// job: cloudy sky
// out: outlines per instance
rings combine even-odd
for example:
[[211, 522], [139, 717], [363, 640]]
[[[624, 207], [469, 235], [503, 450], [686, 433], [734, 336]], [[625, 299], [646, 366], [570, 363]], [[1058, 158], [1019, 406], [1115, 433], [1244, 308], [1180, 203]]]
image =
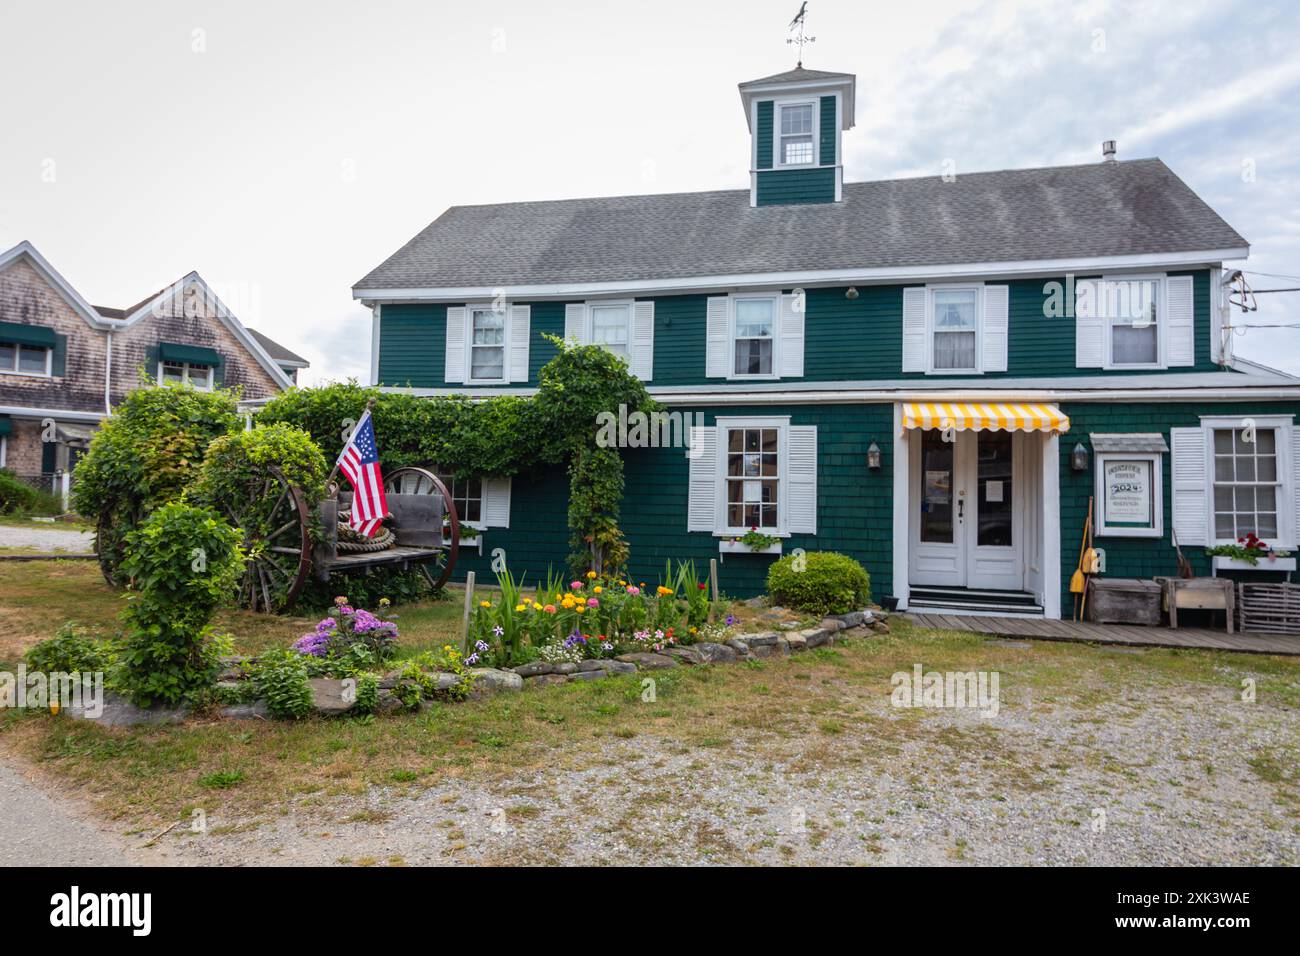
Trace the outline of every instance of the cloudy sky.
[[[0, 41], [0, 73], [8, 90], [0, 164], [0, 250], [27, 238], [94, 304], [123, 307], [194, 269], [210, 281], [241, 319], [312, 359], [308, 381], [367, 374], [370, 314], [351, 300], [349, 286], [451, 204], [745, 187], [750, 149], [735, 83], [793, 66], [785, 30], [797, 0], [492, 2], [217, 2], [126, 0], [116, 3], [45, 1], [7, 5]], [[847, 180], [940, 174], [947, 159], [961, 172], [1095, 161], [1102, 139], [1117, 138], [1121, 158], [1159, 156], [1253, 243], [1250, 270], [1300, 277], [1300, 20], [1290, 2], [879, 2], [811, 0], [809, 67], [858, 73], [857, 128], [845, 136]], [[1257, 329], [1237, 339], [1237, 353], [1300, 373], [1300, 329]], [[1252, 324], [1300, 323], [1300, 294], [1262, 296]], [[1300, 286], [1300, 280], [1251, 275], [1255, 287]]]

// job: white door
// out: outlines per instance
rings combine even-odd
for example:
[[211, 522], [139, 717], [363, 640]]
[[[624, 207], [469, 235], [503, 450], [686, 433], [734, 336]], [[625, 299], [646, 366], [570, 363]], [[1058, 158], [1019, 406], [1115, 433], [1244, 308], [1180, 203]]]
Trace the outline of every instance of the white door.
[[1022, 533], [1022, 494], [1017, 482], [1021, 466], [1020, 435], [1012, 432], [955, 432], [945, 441], [942, 431], [932, 430], [914, 434], [911, 443], [912, 502], [910, 524], [910, 580], [912, 584], [997, 590], [1022, 590], [1024, 586], [1024, 563], [1020, 540]]

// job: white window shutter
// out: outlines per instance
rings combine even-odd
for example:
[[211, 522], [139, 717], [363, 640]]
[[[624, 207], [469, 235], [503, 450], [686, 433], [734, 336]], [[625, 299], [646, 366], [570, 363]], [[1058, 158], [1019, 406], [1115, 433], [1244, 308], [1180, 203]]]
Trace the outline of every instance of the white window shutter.
[[[792, 294], [782, 294], [780, 298], [779, 339], [778, 354], [779, 364], [778, 377], [802, 377], [804, 373], [804, 346], [806, 322], [806, 312], [795, 310], [796, 296]], [[799, 296], [800, 300], [806, 302], [806, 298]]]
[[729, 300], [727, 296], [711, 297], [707, 300], [706, 321], [706, 377], [715, 378], [729, 378], [732, 367], [729, 344]]
[[565, 305], [565, 319], [564, 338], [569, 341], [573, 341], [579, 344], [587, 344], [586, 315], [586, 306], [581, 303], [570, 303]]
[[630, 369], [633, 375], [644, 381], [651, 381], [653, 374], [655, 307], [654, 301], [635, 301], [632, 308], [632, 323], [630, 349]]
[[451, 383], [463, 383], [467, 380], [466, 355], [466, 331], [468, 310], [463, 307], [450, 307], [446, 309], [445, 362], [445, 381]]
[[[1300, 480], [1297, 480], [1297, 468], [1300, 468], [1300, 429], [1293, 426], [1290, 430], [1292, 450], [1290, 469], [1284, 474], [1284, 481], [1282, 487], [1286, 488], [1286, 480], [1290, 483], [1294, 505], [1293, 523], [1291, 528], [1290, 541], [1285, 544], [1289, 549], [1293, 550], [1300, 545]], [[1284, 434], [1286, 430], [1279, 430], [1279, 437]]]
[[530, 305], [514, 305], [510, 307], [508, 374], [508, 382], [527, 382], [529, 377]]
[[1005, 285], [986, 285], [983, 290], [982, 367], [983, 372], [1006, 372], [1008, 365], [1009, 303], [1009, 287]]
[[713, 532], [718, 528], [717, 513], [719, 494], [717, 464], [717, 446], [718, 430], [716, 426], [692, 426], [690, 433], [687, 531]]
[[912, 287], [903, 289], [902, 350], [902, 372], [926, 372], [928, 364], [927, 333], [927, 290], [923, 287]]
[[484, 527], [509, 528], [511, 492], [511, 478], [484, 478], [481, 483], [482, 491], [481, 519]]
[[[1102, 368], [1106, 363], [1104, 353], [1104, 328], [1103, 321], [1099, 314], [1101, 309], [1097, 289], [1100, 284], [1095, 282], [1085, 288], [1085, 283], [1081, 282], [1076, 286], [1074, 308], [1076, 323], [1076, 368]], [[1091, 290], [1093, 294], [1079, 295]]]
[[789, 426], [787, 441], [787, 486], [786, 501], [787, 513], [786, 530], [795, 534], [816, 534], [817, 502], [817, 426]]
[[1195, 365], [1195, 343], [1193, 277], [1188, 276], [1177, 276], [1166, 279], [1166, 307], [1165, 311], [1166, 363], [1168, 367], [1189, 366]]
[[1170, 435], [1172, 470], [1172, 507], [1173, 529], [1180, 545], [1209, 545], [1210, 539], [1208, 497], [1208, 478], [1206, 464], [1206, 432], [1198, 428], [1171, 428]]

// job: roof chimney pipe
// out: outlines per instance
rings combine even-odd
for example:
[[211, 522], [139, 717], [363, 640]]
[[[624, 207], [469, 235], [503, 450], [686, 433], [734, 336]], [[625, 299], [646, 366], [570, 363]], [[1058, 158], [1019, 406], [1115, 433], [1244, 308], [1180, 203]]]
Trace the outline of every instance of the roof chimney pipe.
[[1115, 140], [1107, 140], [1102, 143], [1102, 153], [1104, 162], [1116, 162], [1117, 144]]

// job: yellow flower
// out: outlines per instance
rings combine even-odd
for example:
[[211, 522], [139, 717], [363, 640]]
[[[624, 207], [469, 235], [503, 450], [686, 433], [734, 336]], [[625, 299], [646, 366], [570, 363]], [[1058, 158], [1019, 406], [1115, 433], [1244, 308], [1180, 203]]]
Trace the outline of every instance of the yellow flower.
[[525, 609], [525, 605], [521, 603], [521, 604], [516, 605], [515, 610], [517, 612], [523, 612]]
[[690, 627], [689, 629], [689, 633], [692, 634], [696, 634], [698, 629], [694, 627]]
[[620, 579], [618, 582], [619, 585], [625, 587], [628, 583], [624, 580]]
[[576, 607], [576, 613], [581, 614], [585, 613], [586, 608], [580, 605]]
[[489, 608], [492, 606], [490, 601], [480, 601], [480, 607], [485, 608]]
[[603, 588], [598, 585], [593, 588], [593, 593], [598, 594], [603, 593]]
[[593, 570], [589, 570], [586, 575], [588, 579], [594, 579], [597, 577], [597, 573]]

